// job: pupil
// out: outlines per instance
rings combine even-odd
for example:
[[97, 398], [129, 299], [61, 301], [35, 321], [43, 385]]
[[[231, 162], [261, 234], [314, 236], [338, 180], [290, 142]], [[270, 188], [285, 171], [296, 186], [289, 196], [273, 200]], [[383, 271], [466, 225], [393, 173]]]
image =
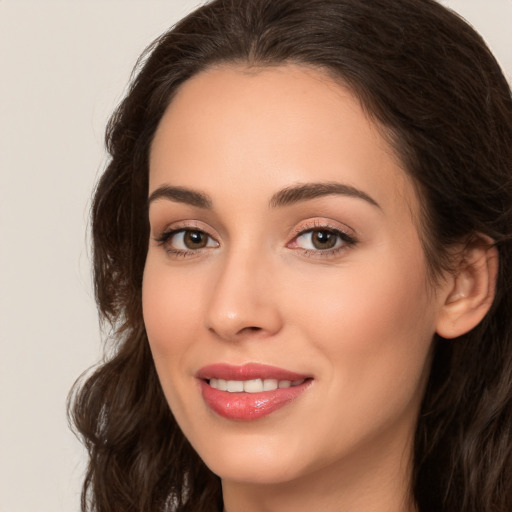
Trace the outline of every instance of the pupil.
[[336, 234], [326, 231], [315, 231], [313, 234], [313, 245], [318, 249], [328, 249], [333, 247], [336, 243]]
[[184, 238], [185, 244], [188, 248], [194, 249], [201, 248], [206, 246], [206, 238], [202, 232], [196, 231], [190, 231], [186, 233]]

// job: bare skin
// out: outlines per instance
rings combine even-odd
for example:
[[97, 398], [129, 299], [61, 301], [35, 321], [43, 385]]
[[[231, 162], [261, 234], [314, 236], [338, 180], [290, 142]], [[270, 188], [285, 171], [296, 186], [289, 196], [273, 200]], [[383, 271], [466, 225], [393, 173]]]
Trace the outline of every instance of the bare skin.
[[[432, 338], [437, 329], [450, 329], [453, 336], [468, 326], [455, 325], [451, 310], [458, 280], [448, 275], [435, 290], [429, 289], [427, 267], [417, 227], [418, 201], [410, 181], [376, 126], [367, 118], [353, 94], [320, 72], [296, 66], [255, 69], [223, 66], [203, 72], [184, 84], [164, 115], [153, 142], [150, 161], [150, 239], [143, 286], [144, 319], [154, 359], [167, 400], [185, 435], [212, 471], [221, 477], [226, 512], [297, 512], [313, 510], [355, 512], [413, 512], [415, 508], [410, 497], [412, 445], [415, 425], [429, 369]], [[204, 366], [218, 363], [270, 365], [309, 376], [309, 387], [291, 403], [255, 421], [236, 421], [217, 415], [203, 399], [197, 373]], [[295, 187], [293, 195], [282, 192]]]

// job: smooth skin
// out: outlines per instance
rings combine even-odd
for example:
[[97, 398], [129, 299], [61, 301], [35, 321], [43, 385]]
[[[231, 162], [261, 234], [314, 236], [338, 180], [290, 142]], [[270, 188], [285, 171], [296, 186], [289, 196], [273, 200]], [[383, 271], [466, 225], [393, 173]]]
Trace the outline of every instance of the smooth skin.
[[[497, 259], [493, 250], [475, 249], [464, 261], [463, 271], [445, 275], [433, 289], [418, 230], [419, 203], [413, 186], [376, 124], [368, 119], [354, 95], [321, 71], [293, 65], [265, 68], [223, 65], [205, 71], [186, 81], [170, 104], [158, 128], [151, 148], [149, 190], [151, 232], [143, 285], [144, 319], [153, 356], [166, 398], [182, 430], [209, 468], [221, 478], [226, 512], [296, 512], [316, 510], [354, 512], [399, 512], [416, 510], [410, 496], [412, 445], [418, 411], [427, 380], [435, 331], [453, 338], [475, 326], [485, 314], [492, 298]], [[213, 363], [263, 363], [314, 377], [310, 387], [292, 403], [257, 421], [234, 421], [218, 416], [203, 402], [196, 374], [200, 368]], [[285, 200], [282, 191], [294, 187], [302, 191]]]

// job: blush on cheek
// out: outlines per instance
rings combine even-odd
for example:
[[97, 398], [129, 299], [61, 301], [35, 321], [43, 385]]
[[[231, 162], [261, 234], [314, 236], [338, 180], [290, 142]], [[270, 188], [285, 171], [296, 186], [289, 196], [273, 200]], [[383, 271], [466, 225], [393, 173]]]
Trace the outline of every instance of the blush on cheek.
[[318, 294], [308, 294], [300, 308], [300, 314], [304, 325], [315, 326], [309, 337], [323, 351], [328, 350], [331, 361], [344, 361], [345, 370], [340, 375], [341, 380], [353, 373], [353, 369], [357, 369], [358, 376], [353, 374], [353, 383], [380, 380], [392, 384], [393, 379], [401, 380], [400, 375], [408, 374], [414, 380], [414, 372], [421, 376], [433, 339], [435, 309], [432, 304], [426, 282], [426, 276], [418, 262], [423, 262], [423, 253], [411, 250], [404, 257], [386, 260], [381, 258], [373, 264], [351, 269], [337, 282], [317, 283]]
[[[155, 256], [149, 253], [144, 275], [142, 294], [143, 316], [149, 343], [161, 381], [167, 378], [167, 374], [173, 373], [173, 368], [183, 369], [185, 364], [181, 362], [186, 356], [194, 339], [198, 338], [194, 330], [200, 330], [203, 324], [201, 320], [200, 311], [202, 306], [201, 299], [201, 279], [194, 281], [187, 277], [185, 273], [175, 272], [164, 264], [160, 264]], [[185, 277], [179, 275], [184, 273]]]

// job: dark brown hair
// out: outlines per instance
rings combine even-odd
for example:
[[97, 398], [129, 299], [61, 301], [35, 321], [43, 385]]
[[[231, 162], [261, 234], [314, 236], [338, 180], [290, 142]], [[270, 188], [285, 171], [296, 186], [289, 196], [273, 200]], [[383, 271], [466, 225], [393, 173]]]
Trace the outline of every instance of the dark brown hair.
[[111, 159], [97, 187], [92, 210], [95, 286], [100, 315], [111, 323], [111, 357], [76, 385], [70, 408], [71, 418], [89, 450], [90, 460], [82, 497], [82, 509], [103, 512], [221, 511], [222, 503], [220, 483], [190, 447], [173, 418], [159, 384], [146, 338], [141, 309], [141, 286], [148, 241], [147, 199], [148, 156], [153, 135], [176, 90], [190, 77], [214, 64], [240, 62], [252, 67], [295, 63], [325, 69], [352, 90], [370, 116], [384, 129], [417, 188], [424, 209], [421, 224], [426, 254], [434, 277], [445, 265], [449, 247], [478, 233], [494, 239], [500, 258], [497, 292], [491, 311], [475, 329], [455, 340], [434, 339], [435, 349], [430, 378], [420, 413], [415, 440], [413, 494], [420, 512], [510, 512], [512, 505], [512, 105], [510, 86], [480, 36], [456, 15], [432, 0], [215, 0], [192, 13], [152, 44], [139, 62], [130, 90], [110, 120], [106, 140]]

